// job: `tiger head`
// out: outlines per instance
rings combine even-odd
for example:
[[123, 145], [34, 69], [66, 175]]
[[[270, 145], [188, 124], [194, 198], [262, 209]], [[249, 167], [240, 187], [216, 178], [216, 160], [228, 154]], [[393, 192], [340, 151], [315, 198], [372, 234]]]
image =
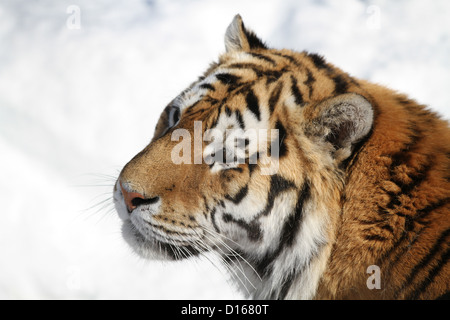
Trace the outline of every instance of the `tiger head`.
[[289, 297], [289, 289], [282, 286], [300, 268], [311, 269], [309, 278], [318, 278], [333, 242], [345, 170], [355, 149], [371, 130], [373, 115], [370, 99], [350, 76], [324, 61], [321, 56], [304, 52], [270, 49], [251, 31], [244, 26], [241, 18], [238, 14], [225, 32], [226, 52], [200, 77], [167, 106], [159, 119], [152, 141], [123, 168], [114, 189], [114, 201], [123, 225], [123, 237], [140, 256], [152, 259], [182, 259], [212, 251], [216, 252], [227, 265], [240, 270], [232, 272], [251, 296], [262, 298]]

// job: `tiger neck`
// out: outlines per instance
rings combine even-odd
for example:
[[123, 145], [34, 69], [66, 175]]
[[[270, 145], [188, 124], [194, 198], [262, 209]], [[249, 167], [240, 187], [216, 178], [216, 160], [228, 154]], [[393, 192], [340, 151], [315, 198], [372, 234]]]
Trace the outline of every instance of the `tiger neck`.
[[282, 246], [283, 238], [287, 234], [282, 234], [276, 246], [262, 256], [256, 258], [251, 254], [243, 254], [247, 261], [254, 261], [253, 267], [247, 267], [239, 280], [244, 293], [250, 298], [257, 299], [314, 299], [322, 276], [326, 268], [331, 252], [334, 228], [330, 231], [330, 225], [335, 225], [330, 220], [331, 215], [329, 208], [323, 203], [318, 203], [311, 199], [303, 207], [303, 220], [291, 244]]

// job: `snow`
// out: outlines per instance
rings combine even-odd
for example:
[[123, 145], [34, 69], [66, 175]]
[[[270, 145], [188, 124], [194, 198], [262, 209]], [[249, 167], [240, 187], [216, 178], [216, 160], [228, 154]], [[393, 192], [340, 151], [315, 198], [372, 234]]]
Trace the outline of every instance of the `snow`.
[[[159, 115], [165, 105], [203, 72], [224, 49], [223, 34], [236, 13], [241, 13], [245, 23], [273, 47], [312, 51], [322, 54], [331, 62], [357, 77], [384, 84], [406, 93], [450, 119], [450, 98], [448, 91], [450, 80], [450, 3], [446, 1], [402, 0], [394, 2], [385, 0], [303, 1], [192, 0], [154, 1], [133, 0], [101, 1], [77, 0], [44, 0], [28, 1], [2, 0], [0, 7], [0, 188], [3, 221], [0, 225], [0, 299], [238, 299], [242, 298], [227, 281], [223, 268], [215, 267], [206, 259], [169, 263], [144, 261], [135, 256], [120, 237], [120, 223], [111, 203], [112, 184], [121, 167], [148, 143]], [[80, 12], [79, 29], [73, 12], [74, 8]]]

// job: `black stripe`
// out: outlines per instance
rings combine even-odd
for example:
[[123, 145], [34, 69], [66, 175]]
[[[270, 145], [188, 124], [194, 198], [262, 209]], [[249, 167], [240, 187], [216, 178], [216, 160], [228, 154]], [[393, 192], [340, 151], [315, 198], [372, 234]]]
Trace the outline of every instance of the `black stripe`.
[[258, 78], [266, 77], [266, 83], [267, 85], [279, 79], [286, 70], [285, 68], [284, 68], [280, 70], [268, 70], [264, 69], [257, 65], [252, 63], [235, 63], [228, 66], [228, 68], [233, 69], [231, 68], [241, 69], [239, 70], [245, 69], [250, 70], [254, 72]]
[[231, 223], [229, 222], [235, 223], [239, 226], [247, 231], [247, 235], [250, 241], [258, 241], [262, 239], [262, 232], [259, 221], [253, 220], [249, 223], [242, 219], [235, 219], [232, 215], [228, 213], [224, 213], [222, 218], [225, 223]]
[[214, 228], [217, 233], [220, 233], [220, 231], [218, 227], [215, 219], [216, 209], [217, 208], [213, 208], [210, 214], [212, 223]]
[[342, 75], [338, 75], [332, 78], [335, 84], [334, 94], [342, 94], [347, 92], [349, 87], [349, 83], [346, 80]]
[[287, 71], [286, 68], [284, 68], [280, 70], [275, 70], [265, 69], [262, 67], [258, 65], [251, 63], [233, 63], [235, 64], [231, 64], [227, 67], [230, 69], [240, 69], [238, 70], [246, 69], [250, 70], [254, 72], [258, 78], [265, 76], [268, 78], [268, 83], [275, 81], [279, 79], [283, 73]]
[[278, 103], [282, 89], [283, 82], [279, 82], [272, 92], [270, 97], [269, 100], [269, 110], [271, 115], [274, 111], [277, 103]]
[[[402, 231], [402, 235], [398, 238], [392, 246], [390, 250], [383, 256], [383, 260], [391, 260], [391, 265], [396, 264], [411, 247], [415, 244], [419, 237], [426, 228], [428, 223], [420, 221], [418, 220], [421, 218], [428, 215], [431, 212], [447, 204], [450, 198], [444, 198], [421, 209], [416, 211], [416, 212], [413, 216], [409, 215], [404, 215], [396, 211], [395, 214], [404, 218], [405, 219], [404, 226]], [[388, 258], [396, 251], [397, 248], [401, 251], [396, 254], [396, 257], [392, 259]], [[415, 224], [419, 224], [421, 225], [420, 229], [411, 234], [414, 230]], [[379, 208], [379, 213], [383, 213], [387, 209]], [[401, 244], [406, 241], [409, 242], [402, 247], [401, 248]]]
[[291, 247], [300, 229], [301, 224], [303, 220], [303, 207], [305, 202], [310, 196], [310, 186], [309, 182], [305, 182], [298, 196], [297, 202], [295, 207], [284, 223], [280, 234], [280, 238], [278, 246], [274, 251], [265, 255], [257, 265], [256, 267], [259, 274], [267, 276], [271, 271], [272, 264], [274, 261], [281, 253], [286, 247]]
[[[247, 95], [249, 91], [251, 91], [253, 86], [255, 82], [256, 81], [252, 81], [252, 82], [245, 83], [239, 86], [234, 88], [233, 90], [237, 90], [235, 91], [235, 95], [241, 94], [246, 96]], [[231, 95], [230, 95], [225, 99], [230, 98], [234, 97]]]
[[[386, 261], [390, 261], [389, 264], [391, 268], [399, 262], [402, 257], [407, 253], [416, 242], [422, 234], [427, 227], [423, 227], [413, 234], [407, 232], [403, 230], [402, 234], [398, 240], [393, 244], [388, 252], [384, 254], [380, 260]], [[401, 246], [401, 244], [406, 241], [408, 241], [408, 244]], [[397, 253], [395, 257], [389, 258], [395, 253]]]
[[391, 233], [392, 235], [394, 232], [394, 230], [392, 226], [388, 224], [385, 224], [379, 227], [383, 230], [385, 230]]
[[290, 215], [287, 220], [284, 224], [282, 229], [281, 236], [280, 244], [278, 250], [282, 250], [285, 246], [292, 246], [294, 240], [297, 234], [300, 229], [300, 226], [303, 220], [303, 206], [305, 202], [310, 196], [310, 186], [309, 182], [305, 182], [299, 194], [297, 202], [293, 214]]
[[425, 216], [437, 209], [444, 206], [449, 203], [450, 198], [449, 197], [445, 197], [447, 198], [442, 199], [423, 208], [417, 211], [415, 215], [414, 216], [415, 219], [424, 217]]
[[332, 69], [326, 62], [324, 58], [324, 57], [314, 53], [307, 53], [308, 57], [312, 60], [313, 64], [319, 69], [325, 69], [328, 71], [332, 71]]
[[409, 183], [403, 183], [392, 177], [392, 182], [395, 182], [401, 189], [397, 196], [391, 195], [390, 202], [386, 206], [387, 209], [392, 209], [396, 206], [401, 205], [401, 201], [400, 198], [405, 195], [410, 196], [412, 191], [418, 188], [422, 183], [428, 176], [428, 172], [431, 170], [433, 163], [427, 163], [422, 169], [422, 171], [417, 172], [409, 176], [408, 176], [412, 181]]
[[248, 166], [249, 171], [249, 175], [251, 176], [255, 169], [257, 165], [258, 164], [253, 163], [249, 163]]
[[[416, 277], [419, 272], [430, 264], [430, 263], [435, 257], [439, 251], [443, 247], [441, 246], [449, 241], [445, 239], [450, 235], [450, 229], [443, 232], [434, 245], [429, 251], [427, 255], [416, 265], [414, 267], [405, 282], [403, 288], [409, 287]], [[421, 292], [416, 292], [412, 295], [417, 295]], [[427, 279], [431, 278], [428, 275]], [[414, 299], [416, 298], [411, 298]]]
[[399, 103], [405, 106], [416, 105], [417, 103], [413, 100], [403, 95], [399, 95], [395, 97], [395, 100]]
[[342, 94], [348, 92], [349, 87], [351, 83], [357, 86], [360, 86], [357, 82], [351, 78], [345, 75], [339, 74], [333, 69], [331, 65], [327, 64], [325, 60], [322, 56], [315, 54], [308, 54], [308, 55], [318, 70], [325, 70], [327, 74], [333, 81], [335, 85], [334, 94], [339, 95], [337, 94]]
[[[237, 224], [241, 227], [247, 230], [248, 236], [250, 240], [255, 241], [261, 240], [262, 236], [262, 232], [258, 218], [264, 215], [268, 215], [273, 207], [275, 198], [281, 192], [291, 188], [295, 188], [295, 184], [285, 179], [278, 175], [271, 176], [270, 189], [266, 206], [251, 222], [247, 222], [241, 219], [234, 219], [231, 214], [225, 212], [222, 219], [226, 222], [233, 222]], [[241, 189], [238, 193], [239, 195], [238, 199], [234, 196], [234, 200], [237, 200], [241, 201], [243, 197], [247, 194], [248, 190]], [[233, 200], [230, 196], [229, 200]]]
[[[203, 100], [198, 100], [191, 105], [187, 107], [188, 111], [190, 109], [192, 109]], [[193, 113], [194, 115], [195, 113], [194, 111], [192, 114], [191, 112], [191, 117]], [[199, 110], [201, 112], [205, 110]]]
[[256, 75], [258, 78], [262, 77], [265, 71], [260, 66], [253, 63], [234, 63], [228, 66], [229, 69], [240, 69], [238, 70], [247, 69], [252, 70]]
[[406, 163], [410, 160], [411, 155], [410, 152], [413, 151], [417, 144], [422, 140], [423, 136], [423, 132], [417, 128], [414, 124], [409, 124], [409, 131], [408, 135], [410, 139], [409, 141], [404, 143], [403, 147], [397, 152], [392, 155], [386, 155], [391, 156], [392, 160], [390, 167], [390, 171], [392, 172], [393, 168], [401, 164]]
[[295, 99], [295, 103], [300, 106], [302, 106], [304, 101], [303, 102], [303, 97], [298, 87], [297, 79], [292, 75], [291, 76], [291, 90], [293, 95]]
[[415, 222], [413, 218], [409, 216], [405, 216], [404, 219], [403, 233], [404, 232], [411, 232], [413, 231], [415, 226], [414, 222]]
[[285, 141], [286, 135], [287, 133], [285, 128], [282, 123], [278, 120], [277, 120], [275, 124], [275, 129], [278, 130], [279, 151], [278, 157], [281, 158], [285, 156], [286, 156], [288, 149], [287, 151], [287, 146]]
[[234, 167], [230, 168], [226, 169], [227, 170], [223, 172], [226, 172], [235, 171], [241, 173], [243, 172], [243, 168], [239, 167]]
[[203, 108], [192, 108], [188, 107], [185, 112], [185, 116], [192, 116], [203, 112], [206, 110]]
[[265, 61], [271, 63], [272, 65], [276, 65], [276, 63], [273, 59], [268, 57], [264, 55], [259, 53], [249, 52], [247, 53], [254, 57]]
[[297, 275], [293, 272], [290, 272], [286, 278], [284, 280], [283, 284], [279, 293], [277, 299], [282, 300], [284, 300], [286, 297], [287, 293], [288, 293], [293, 281], [295, 280], [296, 276]]
[[238, 123], [240, 128], [244, 130], [245, 130], [245, 123], [241, 113], [240, 110], [236, 109], [235, 112], [236, 119]]
[[[205, 96], [204, 101], [210, 103], [212, 105], [214, 105], [219, 103], [219, 100], [213, 98], [209, 96]], [[205, 111], [204, 109], [203, 111]]]
[[358, 224], [366, 225], [370, 225], [372, 227], [377, 227], [378, 224], [383, 224], [387, 222], [385, 219], [377, 220], [373, 219], [375, 220], [357, 220], [358, 222]]
[[260, 121], [261, 120], [261, 116], [259, 107], [259, 103], [258, 99], [255, 95], [253, 91], [254, 90], [249, 90], [246, 97], [246, 101], [248, 109], [254, 114], [258, 121]]
[[[409, 133], [410, 140], [404, 144], [402, 148], [397, 152], [391, 156], [392, 162], [389, 168], [391, 175], [394, 175], [396, 167], [403, 165], [407, 165], [411, 158], [411, 151], [414, 151], [415, 147], [423, 138], [423, 134], [420, 130], [416, 129], [414, 125], [410, 125], [410, 135]], [[431, 168], [431, 164], [427, 164], [423, 169], [423, 171], [415, 174], [413, 177], [417, 177], [414, 182], [414, 178], [411, 184], [405, 184], [401, 185], [401, 182], [393, 176], [392, 179], [394, 183], [400, 184], [402, 191], [397, 197], [391, 197], [390, 202], [386, 206], [387, 209], [392, 209], [396, 206], [401, 204], [400, 196], [410, 192], [419, 185], [423, 182], [427, 175], [428, 170]]]
[[214, 86], [208, 83], [204, 83], [200, 85], [200, 88], [209, 90], [214, 91], [215, 91], [215, 90]]
[[203, 200], [205, 208], [204, 212], [203, 213], [205, 217], [206, 219], [207, 217], [207, 213], [209, 213], [210, 209], [210, 207], [209, 206], [205, 195], [202, 195]]
[[273, 207], [275, 198], [280, 194], [280, 193], [292, 188], [292, 189], [296, 187], [294, 183], [285, 179], [279, 175], [277, 174], [276, 174], [271, 176], [270, 187], [270, 188], [267, 201], [266, 206], [258, 215], [259, 216], [265, 216], [269, 214]]
[[307, 78], [304, 82], [304, 83], [308, 88], [308, 97], [311, 99], [313, 92], [313, 85], [316, 80], [313, 75], [309, 69], [306, 69], [307, 74]]
[[260, 153], [258, 151], [254, 153], [250, 155], [249, 154], [248, 161], [249, 165], [252, 164], [255, 168], [257, 165], [258, 159], [262, 158], [260, 157]]
[[364, 239], [367, 240], [372, 241], [376, 241], [383, 242], [389, 240], [388, 238], [378, 235], [374, 234], [373, 234], [371, 235], [364, 235]]
[[225, 197], [226, 199], [231, 201], [235, 204], [239, 204], [247, 195], [248, 193], [248, 185], [245, 186], [239, 190], [235, 196], [226, 195]]
[[259, 39], [253, 32], [248, 30], [245, 28], [243, 22], [242, 24], [242, 28], [248, 42], [250, 49], [268, 49], [264, 42]]
[[435, 278], [446, 264], [449, 262], [450, 254], [450, 248], [445, 251], [445, 252], [441, 257], [437, 263], [437, 265], [430, 271], [428, 275], [417, 290], [411, 295], [406, 298], [408, 300], [415, 300], [419, 298], [422, 293], [426, 291], [428, 287], [432, 284]]
[[270, 70], [265, 72], [264, 74], [266, 77], [266, 86], [270, 85], [271, 83], [276, 81], [280, 79], [282, 75], [285, 71], [285, 69], [283, 69], [279, 71], [272, 71]]
[[404, 107], [406, 108], [408, 113], [411, 113], [422, 120], [427, 126], [427, 129], [431, 130], [432, 132], [436, 124], [436, 119], [440, 117], [431, 110], [427, 109], [427, 107], [416, 103], [415, 104]]
[[412, 181], [409, 183], [404, 184], [396, 179], [395, 178], [393, 179], [401, 189], [401, 193], [405, 194], [409, 193], [415, 188], [421, 184], [428, 176], [428, 172], [432, 169], [433, 163], [434, 162], [430, 161], [429, 162], [422, 166], [422, 167], [421, 171], [415, 173], [410, 175], [409, 177]]
[[292, 63], [298, 67], [300, 67], [302, 66], [301, 62], [300, 62], [297, 60], [292, 56], [278, 52], [272, 52], [272, 54], [282, 57], [288, 60]]
[[217, 115], [212, 122], [210, 128], [212, 129], [216, 127], [222, 112], [222, 109], [224, 105], [224, 102], [222, 101], [217, 108]]
[[216, 74], [215, 77], [221, 82], [226, 85], [236, 86], [240, 80], [241, 78], [238, 76], [227, 73], [224, 73], [220, 74]]
[[227, 106], [225, 106], [225, 112], [228, 117], [231, 117], [232, 113], [231, 109]]
[[[390, 261], [389, 264], [392, 267], [399, 262], [401, 258], [406, 254], [417, 241], [427, 227], [423, 226], [418, 230], [415, 233], [407, 232], [404, 228], [401, 235], [390, 247], [380, 259], [380, 260], [385, 261]], [[407, 244], [403, 243], [407, 241]], [[394, 254], [395, 256], [391, 258]]]
[[252, 63], [232, 63], [232, 64], [225, 66], [229, 69], [235, 69], [233, 68], [240, 69], [249, 69], [254, 70], [258, 72], [262, 72], [263, 70], [260, 65], [259, 65]]

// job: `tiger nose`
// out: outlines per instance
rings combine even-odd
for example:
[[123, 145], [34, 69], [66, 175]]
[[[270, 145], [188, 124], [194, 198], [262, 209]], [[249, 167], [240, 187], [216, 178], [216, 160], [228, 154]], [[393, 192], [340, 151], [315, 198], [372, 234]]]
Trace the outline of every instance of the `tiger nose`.
[[145, 199], [143, 195], [139, 193], [135, 192], [128, 192], [123, 186], [121, 182], [120, 181], [120, 186], [124, 199], [127, 208], [129, 212], [130, 212], [136, 208], [139, 203], [139, 199], [144, 200]]

